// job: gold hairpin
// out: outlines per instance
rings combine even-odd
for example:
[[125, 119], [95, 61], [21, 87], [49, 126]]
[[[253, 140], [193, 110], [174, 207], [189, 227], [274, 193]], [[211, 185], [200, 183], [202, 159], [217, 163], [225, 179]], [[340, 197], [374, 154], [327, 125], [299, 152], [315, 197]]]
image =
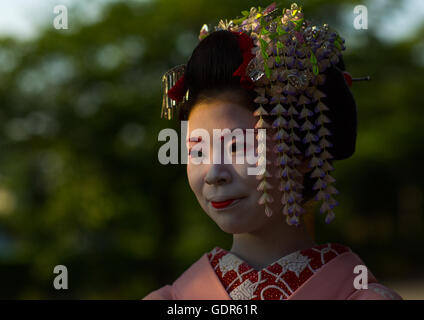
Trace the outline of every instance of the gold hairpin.
[[[173, 100], [168, 96], [168, 92], [185, 73], [186, 65], [178, 65], [165, 73], [162, 77], [162, 84], [163, 100], [161, 112], [161, 118], [165, 117], [169, 120], [171, 120], [173, 116], [173, 109], [180, 103]], [[182, 102], [183, 104], [188, 98], [188, 91]]]

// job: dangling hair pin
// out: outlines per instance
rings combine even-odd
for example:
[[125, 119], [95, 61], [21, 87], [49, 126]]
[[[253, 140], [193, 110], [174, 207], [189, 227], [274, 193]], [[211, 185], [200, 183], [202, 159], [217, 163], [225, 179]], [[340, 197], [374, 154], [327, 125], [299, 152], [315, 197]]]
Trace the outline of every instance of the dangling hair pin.
[[165, 117], [169, 120], [171, 120], [173, 116], [174, 109], [178, 108], [180, 104], [185, 103], [188, 99], [189, 93], [184, 80], [184, 76], [186, 65], [180, 65], [171, 69], [162, 76], [162, 80], [163, 100], [161, 112], [161, 118]]

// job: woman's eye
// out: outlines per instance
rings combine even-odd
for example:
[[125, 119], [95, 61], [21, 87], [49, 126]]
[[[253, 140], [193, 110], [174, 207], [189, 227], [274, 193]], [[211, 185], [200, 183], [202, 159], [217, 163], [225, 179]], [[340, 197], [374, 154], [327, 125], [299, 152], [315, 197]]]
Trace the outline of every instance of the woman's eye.
[[199, 151], [191, 151], [191, 150], [190, 148], [189, 154], [191, 157], [195, 157], [195, 158], [199, 157], [203, 157], [203, 154], [201, 150]]
[[[234, 153], [238, 151], [237, 148], [238, 150], [237, 145], [237, 143], [233, 143], [231, 146], [231, 151]], [[244, 143], [243, 150], [246, 151], [246, 146]]]

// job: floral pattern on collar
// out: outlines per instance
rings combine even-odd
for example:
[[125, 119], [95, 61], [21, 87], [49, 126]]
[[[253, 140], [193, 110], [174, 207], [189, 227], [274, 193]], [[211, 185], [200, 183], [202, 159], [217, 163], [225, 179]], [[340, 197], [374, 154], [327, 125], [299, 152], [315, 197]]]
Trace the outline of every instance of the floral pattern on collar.
[[287, 299], [304, 283], [317, 272], [320, 268], [339, 255], [346, 252], [351, 251], [348, 247], [335, 243], [327, 243], [291, 253], [283, 257], [266, 267], [260, 270], [256, 270], [234, 254], [222, 248], [216, 247], [207, 255], [212, 267], [229, 295], [234, 300], [283, 300]]

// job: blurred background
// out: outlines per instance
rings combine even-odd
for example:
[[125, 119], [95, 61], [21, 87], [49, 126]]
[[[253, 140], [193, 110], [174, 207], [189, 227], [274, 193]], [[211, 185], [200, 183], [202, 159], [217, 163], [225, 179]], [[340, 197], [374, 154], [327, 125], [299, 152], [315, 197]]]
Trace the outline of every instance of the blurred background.
[[[150, 0], [136, 1], [18, 0], [0, 1], [0, 299], [140, 299], [153, 290], [172, 282], [204, 253], [216, 246], [230, 249], [232, 237], [224, 233], [205, 215], [189, 187], [184, 165], [161, 166], [157, 157], [159, 131], [164, 128], [180, 129], [178, 122], [160, 119], [161, 97], [161, 75], [173, 66], [186, 62], [197, 43], [198, 32], [205, 22], [213, 26], [222, 18], [233, 19], [252, 6], [266, 7], [272, 1], [220, 0]], [[424, 73], [424, 1], [418, 0], [309, 0], [299, 1], [308, 19], [332, 25], [346, 40], [345, 61], [349, 72], [355, 77], [370, 75], [373, 81], [355, 83], [352, 89], [358, 104], [358, 131], [357, 150], [353, 157], [335, 164], [336, 187], [340, 190], [335, 221], [327, 227], [318, 213], [315, 222], [316, 242], [333, 241], [343, 243], [359, 254], [380, 282], [392, 288], [408, 299], [424, 299], [424, 129], [423, 79]], [[368, 7], [368, 30], [356, 30], [353, 25], [354, 7], [359, 4]], [[68, 290], [55, 290], [53, 285], [55, 265], [65, 265], [68, 269]], [[68, 8], [68, 29], [54, 29], [54, 6], [63, 4]], [[289, 7], [290, 1], [280, 1], [282, 6]]]

